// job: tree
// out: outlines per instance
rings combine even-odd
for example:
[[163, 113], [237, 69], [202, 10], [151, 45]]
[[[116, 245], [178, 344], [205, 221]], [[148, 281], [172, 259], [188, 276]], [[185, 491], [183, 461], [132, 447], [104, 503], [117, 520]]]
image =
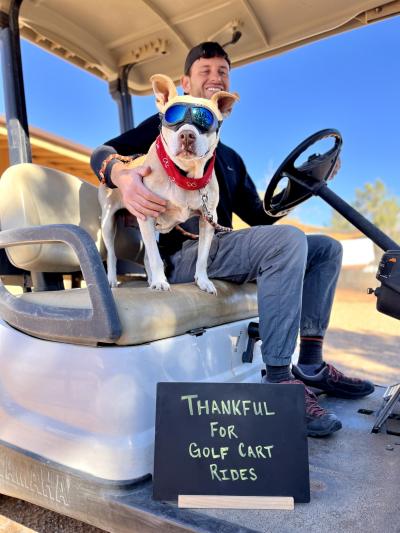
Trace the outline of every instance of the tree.
[[[367, 182], [362, 189], [356, 189], [356, 199], [351, 205], [396, 242], [400, 242], [400, 202], [395, 196], [391, 196], [385, 185], [381, 180], [377, 179], [373, 184]], [[354, 226], [347, 221], [338, 212], [333, 211], [331, 222], [331, 227], [336, 231], [354, 231]], [[375, 257], [379, 258], [381, 254], [380, 248], [378, 254], [376, 249]]]

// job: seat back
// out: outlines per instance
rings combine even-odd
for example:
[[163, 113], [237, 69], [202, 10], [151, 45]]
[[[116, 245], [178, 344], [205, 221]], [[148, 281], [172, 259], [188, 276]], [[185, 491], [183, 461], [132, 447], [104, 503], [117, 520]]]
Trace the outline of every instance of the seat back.
[[[101, 234], [101, 210], [98, 201], [97, 187], [73, 175], [57, 170], [30, 163], [24, 163], [9, 167], [0, 178], [0, 226], [2, 230], [50, 224], [74, 224], [83, 228], [90, 234], [103, 260], [107, 257]], [[71, 248], [61, 243], [45, 243], [7, 248], [7, 255], [12, 264], [25, 270], [43, 272], [72, 272], [80, 270], [79, 261]], [[143, 256], [143, 249], [138, 228], [124, 227], [121, 219], [117, 224], [116, 249], [118, 257], [141, 263]]]
[[[90, 234], [102, 256], [105, 257], [100, 228], [100, 208], [97, 198], [97, 188], [85, 181], [64, 172], [30, 163], [25, 163], [9, 167], [2, 176], [0, 182], [0, 224], [2, 230], [41, 225], [66, 223], [78, 225], [83, 228]], [[70, 247], [61, 243], [45, 244], [47, 243], [8, 248], [7, 253], [10, 260], [15, 266], [31, 271], [50, 272], [72, 272], [80, 269], [78, 259]]]

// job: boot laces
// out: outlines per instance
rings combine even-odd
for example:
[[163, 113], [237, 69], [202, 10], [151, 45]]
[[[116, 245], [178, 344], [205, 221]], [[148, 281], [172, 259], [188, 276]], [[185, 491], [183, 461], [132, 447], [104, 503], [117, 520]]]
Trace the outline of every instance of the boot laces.
[[327, 411], [320, 406], [317, 399], [316, 395], [307, 387], [305, 387], [305, 399], [306, 411], [307, 415], [314, 417], [321, 417], [327, 414]]
[[358, 383], [361, 381], [358, 379], [345, 376], [345, 375], [333, 366], [329, 364], [327, 364], [329, 378], [330, 376], [333, 382], [339, 382], [339, 380], [344, 380], [349, 381], [353, 383]]
[[295, 379], [283, 381], [280, 383], [295, 384], [300, 384], [304, 386], [305, 394], [305, 402], [306, 414], [314, 418], [317, 417], [321, 417], [327, 414], [327, 411], [321, 407], [318, 403], [317, 397], [302, 381]]

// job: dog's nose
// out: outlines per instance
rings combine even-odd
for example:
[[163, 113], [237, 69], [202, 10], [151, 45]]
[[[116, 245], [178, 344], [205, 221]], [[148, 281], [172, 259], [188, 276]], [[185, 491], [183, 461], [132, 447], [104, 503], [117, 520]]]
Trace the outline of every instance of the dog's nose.
[[179, 135], [179, 139], [184, 147], [185, 148], [191, 148], [193, 145], [196, 139], [196, 137], [193, 131], [189, 130], [182, 130]]

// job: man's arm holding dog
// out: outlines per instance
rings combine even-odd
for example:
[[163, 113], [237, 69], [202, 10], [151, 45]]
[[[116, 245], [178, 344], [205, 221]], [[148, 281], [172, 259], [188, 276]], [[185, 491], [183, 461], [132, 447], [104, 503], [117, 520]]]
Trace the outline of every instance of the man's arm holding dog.
[[[111, 159], [103, 170], [106, 183], [109, 187], [119, 187], [125, 207], [134, 215], [141, 220], [145, 220], [147, 216], [157, 217], [161, 212], [165, 211], [166, 201], [149, 190], [143, 183], [143, 178], [151, 172], [150, 167], [140, 166], [133, 169], [117, 159]], [[99, 178], [103, 163], [111, 154], [118, 154], [122, 156], [130, 156], [147, 152], [158, 133], [158, 116], [152, 116], [135, 128], [98, 147], [93, 153], [91, 159], [91, 165], [93, 170]]]
[[111, 181], [120, 190], [123, 202], [125, 206], [133, 215], [142, 220], [146, 220], [146, 216], [156, 217], [161, 213], [165, 211], [166, 202], [164, 199], [153, 193], [143, 184], [143, 178], [151, 172], [150, 166], [140, 166], [134, 169], [129, 168], [124, 164], [119, 162], [112, 167], [111, 174]]

